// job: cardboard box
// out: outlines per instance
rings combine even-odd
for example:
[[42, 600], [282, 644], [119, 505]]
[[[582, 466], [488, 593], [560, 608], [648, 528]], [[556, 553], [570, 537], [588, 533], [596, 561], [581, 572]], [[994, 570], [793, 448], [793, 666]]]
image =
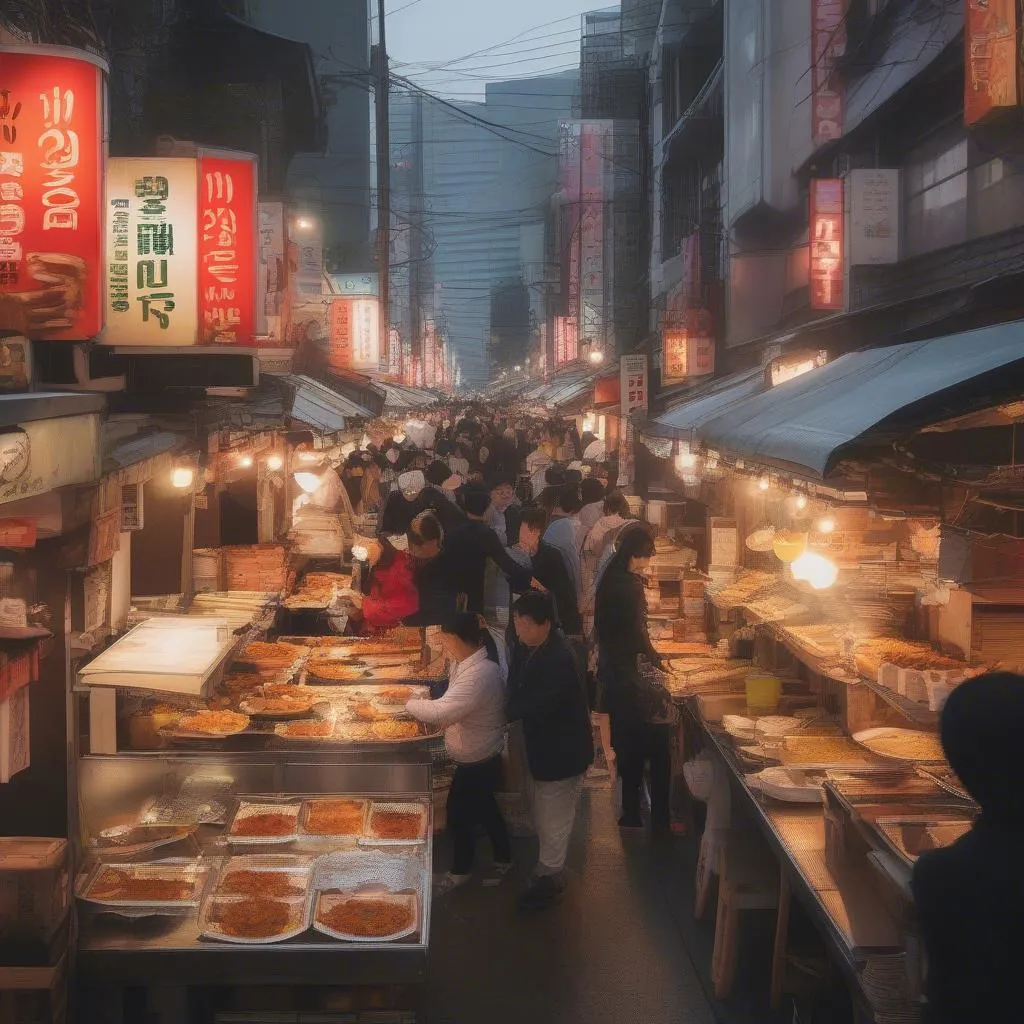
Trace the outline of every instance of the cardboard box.
[[14, 937], [48, 940], [64, 921], [70, 907], [69, 850], [66, 839], [14, 837], [0, 839], [0, 938], [7, 939]]
[[0, 968], [0, 1024], [65, 1024], [67, 1011], [67, 958], [65, 954], [56, 966], [28, 968]]

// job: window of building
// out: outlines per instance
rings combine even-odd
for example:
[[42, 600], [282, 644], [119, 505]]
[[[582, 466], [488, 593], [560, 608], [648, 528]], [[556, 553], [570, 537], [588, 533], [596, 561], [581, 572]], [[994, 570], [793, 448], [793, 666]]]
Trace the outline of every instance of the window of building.
[[945, 147], [924, 146], [908, 162], [904, 178], [906, 219], [905, 238], [907, 257], [966, 241], [968, 232], [969, 154], [968, 139], [964, 137]]

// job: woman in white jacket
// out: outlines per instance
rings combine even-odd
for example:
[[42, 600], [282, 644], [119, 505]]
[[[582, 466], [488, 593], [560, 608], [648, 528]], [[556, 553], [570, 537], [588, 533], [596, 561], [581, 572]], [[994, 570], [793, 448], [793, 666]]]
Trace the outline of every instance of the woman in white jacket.
[[456, 615], [440, 629], [441, 645], [454, 664], [446, 693], [439, 700], [411, 699], [406, 710], [418, 720], [444, 728], [446, 749], [456, 766], [447, 804], [447, 825], [454, 847], [452, 870], [435, 881], [434, 893], [439, 896], [469, 881], [474, 859], [474, 830], [478, 824], [484, 827], [492, 844], [496, 871], [499, 880], [511, 869], [511, 850], [508, 832], [494, 794], [501, 777], [501, 756], [505, 741], [504, 687], [499, 665], [489, 657], [484, 631], [476, 614], [465, 613]]

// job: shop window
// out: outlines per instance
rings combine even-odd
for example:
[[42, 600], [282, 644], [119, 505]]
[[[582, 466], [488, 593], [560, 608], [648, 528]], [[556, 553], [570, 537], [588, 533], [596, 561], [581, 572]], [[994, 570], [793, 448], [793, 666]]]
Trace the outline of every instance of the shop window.
[[969, 186], [968, 141], [963, 137], [952, 145], [908, 163], [905, 176], [906, 227], [906, 255], [912, 256], [965, 241], [968, 233], [967, 206]]

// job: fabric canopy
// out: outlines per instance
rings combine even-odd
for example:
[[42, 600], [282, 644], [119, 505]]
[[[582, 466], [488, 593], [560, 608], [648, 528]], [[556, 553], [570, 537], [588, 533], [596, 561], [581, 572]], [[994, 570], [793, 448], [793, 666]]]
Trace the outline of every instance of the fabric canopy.
[[688, 393], [683, 401], [643, 425], [641, 432], [644, 437], [691, 439], [697, 435], [699, 426], [707, 420], [723, 412], [733, 404], [747, 400], [764, 388], [764, 370], [760, 367], [731, 375], [692, 390]]
[[842, 449], [913, 405], [1017, 363], [1024, 369], [1024, 322], [1016, 321], [961, 334], [905, 344], [850, 353], [820, 368], [730, 406], [698, 426], [697, 433], [704, 445], [730, 450], [741, 456], [823, 477], [837, 461]]
[[325, 433], [331, 433], [345, 429], [347, 418], [373, 419], [374, 413], [311, 377], [303, 375], [288, 375], [282, 379], [295, 390], [290, 412], [292, 418]]

